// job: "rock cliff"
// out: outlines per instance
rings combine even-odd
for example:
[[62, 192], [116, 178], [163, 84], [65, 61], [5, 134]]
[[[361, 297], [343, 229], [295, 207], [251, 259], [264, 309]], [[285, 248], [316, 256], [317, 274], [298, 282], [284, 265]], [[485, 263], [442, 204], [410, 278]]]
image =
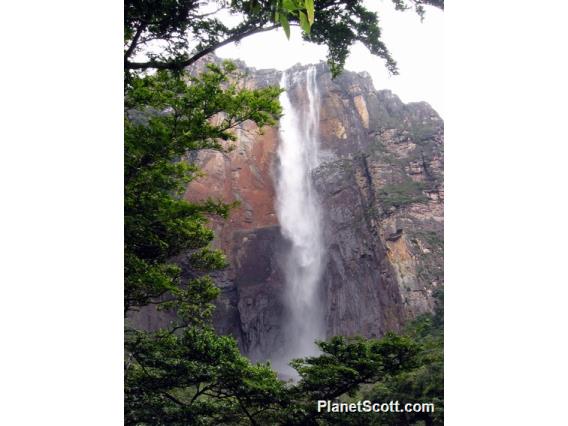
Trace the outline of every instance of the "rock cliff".
[[[327, 334], [379, 336], [388, 330], [399, 330], [406, 320], [433, 309], [432, 292], [443, 285], [443, 121], [427, 103], [404, 103], [388, 90], [376, 91], [368, 74], [346, 71], [334, 80], [324, 63], [317, 65], [317, 82], [321, 96], [320, 137], [323, 162], [312, 176], [324, 209], [324, 233], [327, 255], [320, 296], [325, 308]], [[252, 123], [239, 129], [235, 149], [229, 153], [202, 151], [191, 159], [199, 164], [206, 175], [188, 186], [185, 196], [189, 201], [211, 197], [240, 202], [227, 221], [213, 221], [217, 237], [215, 244], [227, 252], [231, 265], [227, 270], [216, 273], [215, 277], [222, 290], [215, 317], [215, 325], [219, 332], [236, 337], [244, 353], [255, 360], [264, 359], [271, 348], [278, 347], [286, 314], [282, 301], [284, 280], [279, 255], [288, 243], [281, 236], [275, 209], [275, 177], [277, 161], [278, 132], [276, 128], [266, 128], [261, 132]], [[275, 70], [255, 70], [239, 64], [248, 74], [245, 84], [251, 87], [278, 85], [281, 73]], [[292, 103], [300, 104], [307, 101], [304, 86], [299, 76], [288, 92]], [[288, 72], [301, 74], [302, 67], [296, 66]]]

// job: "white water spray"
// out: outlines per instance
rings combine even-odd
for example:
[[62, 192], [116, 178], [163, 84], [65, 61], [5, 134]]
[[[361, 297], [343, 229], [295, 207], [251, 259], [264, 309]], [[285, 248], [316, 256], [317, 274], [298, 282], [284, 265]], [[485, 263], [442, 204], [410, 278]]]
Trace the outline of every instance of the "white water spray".
[[293, 107], [286, 90], [279, 96], [284, 116], [280, 119], [278, 156], [280, 165], [277, 187], [277, 213], [283, 236], [290, 242], [290, 248], [285, 258], [284, 269], [286, 288], [286, 307], [289, 314], [284, 329], [284, 347], [278, 359], [271, 360], [281, 373], [294, 374], [287, 364], [292, 358], [314, 355], [318, 352], [313, 340], [324, 338], [323, 312], [319, 298], [318, 289], [323, 269], [324, 249], [322, 234], [321, 208], [312, 181], [312, 172], [318, 165], [319, 160], [318, 137], [320, 99], [316, 81], [316, 68], [311, 65], [303, 75], [282, 73], [281, 88], [289, 89], [288, 78], [297, 79], [300, 86], [305, 83], [307, 102], [303, 106]]

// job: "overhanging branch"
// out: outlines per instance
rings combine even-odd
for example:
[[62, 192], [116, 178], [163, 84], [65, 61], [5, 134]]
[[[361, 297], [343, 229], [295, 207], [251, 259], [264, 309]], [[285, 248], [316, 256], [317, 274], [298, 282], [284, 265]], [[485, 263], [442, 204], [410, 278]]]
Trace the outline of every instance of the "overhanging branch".
[[150, 68], [159, 69], [179, 70], [191, 65], [204, 56], [215, 51], [217, 49], [233, 42], [237, 42], [246, 37], [259, 33], [270, 31], [279, 27], [281, 24], [276, 24], [271, 26], [255, 28], [244, 32], [235, 34], [216, 44], [208, 47], [198, 52], [191, 57], [183, 61], [171, 61], [167, 62], [153, 61], [153, 60], [145, 62], [133, 62], [125, 61], [125, 69], [137, 70], [135, 69], [141, 70]]

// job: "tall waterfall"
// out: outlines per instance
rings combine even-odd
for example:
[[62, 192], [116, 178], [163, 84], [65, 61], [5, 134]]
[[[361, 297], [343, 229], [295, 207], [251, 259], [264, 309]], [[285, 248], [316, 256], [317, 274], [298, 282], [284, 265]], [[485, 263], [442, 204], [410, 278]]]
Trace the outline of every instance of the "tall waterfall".
[[322, 238], [322, 216], [320, 204], [312, 182], [312, 172], [318, 165], [318, 136], [320, 99], [316, 79], [316, 68], [312, 66], [305, 71], [288, 75], [284, 71], [280, 84], [283, 89], [288, 89], [291, 81], [305, 87], [307, 101], [300, 106], [293, 106], [286, 90], [279, 96], [283, 111], [283, 116], [280, 121], [278, 157], [280, 166], [277, 184], [277, 213], [283, 237], [290, 243], [290, 247], [284, 258], [284, 269], [286, 289], [285, 300], [288, 314], [284, 330], [284, 347], [281, 351], [280, 359], [272, 359], [274, 366], [282, 373], [293, 374], [293, 370], [286, 365], [293, 358], [315, 355], [317, 351], [314, 340], [324, 337], [324, 326], [322, 306], [319, 302], [318, 289], [323, 269], [324, 249]]

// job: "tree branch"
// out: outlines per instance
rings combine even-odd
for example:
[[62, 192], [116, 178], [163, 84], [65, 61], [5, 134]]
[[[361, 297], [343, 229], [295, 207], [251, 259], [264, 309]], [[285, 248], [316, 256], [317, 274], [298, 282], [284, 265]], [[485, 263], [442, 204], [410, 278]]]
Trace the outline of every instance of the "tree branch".
[[247, 409], [245, 405], [238, 396], [235, 395], [236, 399], [240, 406], [243, 411], [249, 419], [251, 423], [251, 425], [256, 426], [257, 424], [257, 423], [254, 418]]
[[141, 35], [146, 27], [146, 23], [140, 23], [140, 24], [129, 46], [124, 55], [125, 63], [127, 59], [131, 54], [132, 54], [138, 43], [138, 41]]
[[125, 68], [133, 70], [137, 69], [141, 70], [150, 68], [161, 69], [166, 69], [177, 70], [182, 69], [194, 63], [201, 58], [206, 55], [213, 52], [217, 49], [230, 43], [239, 41], [244, 38], [255, 34], [270, 31], [280, 26], [280, 24], [276, 24], [268, 27], [258, 27], [242, 33], [235, 34], [222, 41], [215, 45], [210, 46], [198, 52], [188, 59], [180, 62], [176, 61], [165, 62], [155, 61], [152, 60], [147, 62], [133, 62], [125, 61]]
[[179, 405], [187, 407], [189, 405], [185, 403], [176, 398], [168, 393], [168, 392], [163, 391], [160, 393], [173, 402]]

